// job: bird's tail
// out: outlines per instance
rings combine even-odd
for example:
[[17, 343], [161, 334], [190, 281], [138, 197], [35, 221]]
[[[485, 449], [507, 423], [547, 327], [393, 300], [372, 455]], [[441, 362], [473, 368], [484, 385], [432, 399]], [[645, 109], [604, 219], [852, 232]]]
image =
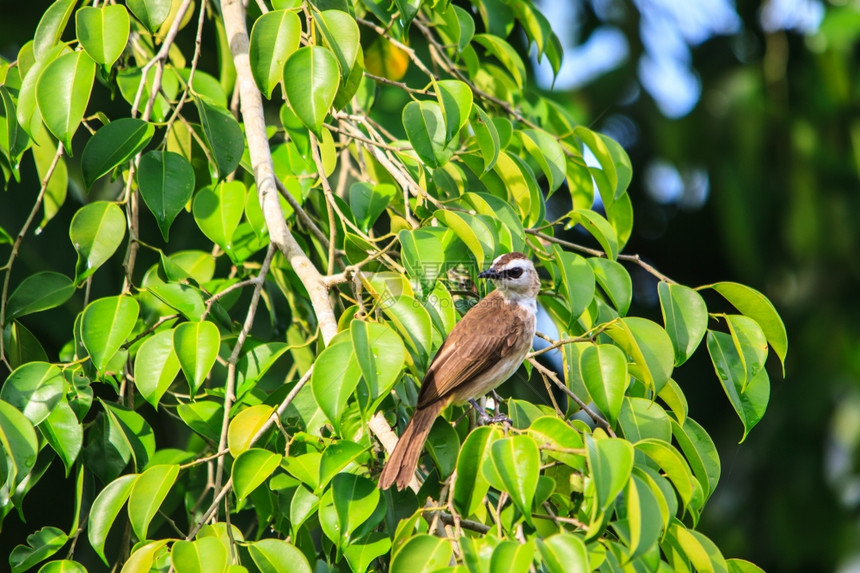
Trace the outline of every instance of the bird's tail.
[[423, 408], [417, 408], [384, 467], [379, 478], [379, 487], [384, 490], [396, 483], [398, 490], [406, 488], [414, 475], [423, 446], [436, 418], [445, 405], [441, 400], [432, 403]]

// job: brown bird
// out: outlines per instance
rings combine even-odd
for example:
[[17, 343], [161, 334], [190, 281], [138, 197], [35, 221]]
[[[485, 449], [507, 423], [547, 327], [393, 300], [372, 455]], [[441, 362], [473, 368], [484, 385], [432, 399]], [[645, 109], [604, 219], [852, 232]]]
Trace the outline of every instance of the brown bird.
[[479, 411], [485, 420], [498, 421], [505, 416], [490, 419], [474, 400], [495, 388], [511, 376], [521, 364], [531, 347], [536, 328], [536, 298], [540, 288], [540, 281], [533, 263], [522, 253], [514, 252], [497, 257], [489, 269], [479, 274], [479, 278], [490, 279], [497, 288], [468, 311], [451, 332], [432, 361], [421, 386], [416, 407], [412, 417], [380, 475], [379, 488], [386, 489], [395, 483], [400, 491], [406, 487], [413, 477], [424, 443], [436, 418], [447, 405], [469, 402]]

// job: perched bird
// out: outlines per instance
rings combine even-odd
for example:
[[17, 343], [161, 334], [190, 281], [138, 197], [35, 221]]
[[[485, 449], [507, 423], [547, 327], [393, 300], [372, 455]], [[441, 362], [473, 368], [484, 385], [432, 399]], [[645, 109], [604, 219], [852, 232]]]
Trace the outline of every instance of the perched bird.
[[424, 443], [437, 416], [448, 405], [469, 402], [486, 418], [490, 419], [474, 400], [495, 388], [511, 376], [518, 368], [531, 348], [536, 328], [536, 298], [540, 288], [540, 280], [532, 262], [523, 253], [513, 252], [497, 257], [489, 269], [479, 274], [479, 278], [490, 279], [497, 288], [468, 311], [447, 337], [432, 362], [421, 385], [415, 410], [412, 417], [380, 475], [379, 488], [386, 489], [395, 483], [400, 491], [408, 485], [414, 474]]

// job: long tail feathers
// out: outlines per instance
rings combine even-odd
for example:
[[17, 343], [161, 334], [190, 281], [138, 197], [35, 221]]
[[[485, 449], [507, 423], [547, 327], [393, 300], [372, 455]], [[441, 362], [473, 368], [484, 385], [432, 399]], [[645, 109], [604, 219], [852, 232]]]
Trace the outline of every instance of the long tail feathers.
[[408, 486], [415, 472], [423, 446], [436, 418], [444, 406], [441, 400], [416, 410], [379, 476], [379, 489], [388, 489], [393, 484], [397, 485], [398, 490], [402, 490]]

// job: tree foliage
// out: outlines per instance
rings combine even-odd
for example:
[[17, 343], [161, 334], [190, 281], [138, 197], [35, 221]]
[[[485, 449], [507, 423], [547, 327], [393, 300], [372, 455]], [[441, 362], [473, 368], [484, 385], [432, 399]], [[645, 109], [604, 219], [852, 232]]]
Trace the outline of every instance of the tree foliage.
[[[706, 352], [746, 435], [763, 416], [771, 389], [765, 362], [771, 350], [782, 364], [788, 344], [781, 318], [764, 295], [740, 283], [682, 286], [623, 250], [633, 226], [630, 161], [619, 143], [582, 125], [562, 106], [531, 88], [514, 29], [558, 70], [560, 45], [545, 17], [530, 2], [300, 2], [285, 0], [243, 8], [241, 2], [201, 3], [146, 0], [94, 7], [58, 0], [47, 9], [30, 43], [0, 69], [3, 118], [0, 163], [6, 182], [20, 178], [22, 161], [34, 161], [42, 183], [26, 222], [2, 235], [8, 254], [0, 303], [0, 354], [9, 374], [0, 390], [0, 438], [4, 463], [0, 515], [28, 515], [22, 501], [50, 467], [62, 465], [76, 508], [68, 530], [31, 523], [34, 533], [8, 557], [14, 572], [43, 564], [46, 571], [122, 565], [123, 570], [357, 571], [616, 570], [626, 568], [755, 571], [746, 561], [728, 559], [695, 527], [720, 478], [720, 460], [708, 432], [691, 417], [675, 371], [695, 352]], [[435, 423], [413, 491], [379, 491], [374, 478], [415, 402], [417, 385], [446, 333], [485, 290], [473, 280], [498, 254], [524, 250], [543, 268], [542, 307], [552, 330], [548, 348], [534, 351], [499, 408], [513, 420], [510, 426], [473, 428], [462, 408], [452, 407]], [[630, 314], [633, 264], [658, 277], [662, 323]], [[24, 249], [70, 248], [75, 268], [41, 268], [26, 276], [15, 264]], [[45, 343], [27, 328], [29, 316], [75, 309], [58, 347]], [[71, 211], [67, 246], [41, 244], [33, 231], [56, 223], [61, 211]], [[563, 228], [576, 228], [583, 246], [557, 237]]]

